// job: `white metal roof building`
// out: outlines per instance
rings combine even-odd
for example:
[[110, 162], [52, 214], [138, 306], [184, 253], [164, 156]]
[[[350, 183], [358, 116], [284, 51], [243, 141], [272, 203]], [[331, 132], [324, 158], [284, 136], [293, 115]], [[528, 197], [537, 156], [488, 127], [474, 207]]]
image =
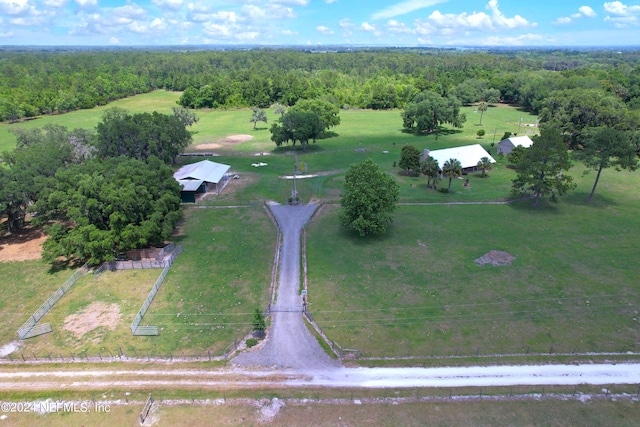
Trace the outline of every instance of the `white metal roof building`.
[[515, 147], [520, 146], [525, 148], [529, 148], [534, 142], [527, 136], [516, 136], [507, 138], [499, 142], [497, 148], [497, 153], [505, 155], [509, 154]]
[[228, 181], [229, 176], [228, 172], [231, 166], [213, 162], [208, 160], [204, 160], [199, 162], [183, 166], [173, 174], [174, 178], [181, 184], [182, 188], [181, 198], [183, 202], [195, 203], [196, 194], [205, 193], [212, 188], [218, 195]]
[[427, 156], [431, 156], [437, 161], [441, 170], [446, 161], [453, 158], [459, 160], [463, 170], [468, 169], [475, 169], [479, 161], [484, 157], [488, 157], [491, 163], [496, 163], [496, 160], [479, 144], [475, 144], [473, 145], [469, 145], [431, 151], [425, 149], [421, 157], [421, 160]]

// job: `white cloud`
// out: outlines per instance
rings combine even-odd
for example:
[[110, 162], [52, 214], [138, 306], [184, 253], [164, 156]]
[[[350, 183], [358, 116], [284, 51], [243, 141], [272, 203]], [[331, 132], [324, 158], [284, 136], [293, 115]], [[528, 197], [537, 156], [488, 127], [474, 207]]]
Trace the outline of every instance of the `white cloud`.
[[282, 33], [281, 34], [285, 36], [295, 36], [299, 35], [299, 33], [295, 31], [289, 30], [284, 30], [280, 32]]
[[[506, 28], [510, 29], [517, 28], [526, 27], [530, 25], [527, 20], [523, 18], [519, 15], [516, 15], [512, 18], [506, 18], [503, 13], [499, 11], [498, 6], [498, 0], [490, 0], [486, 7], [486, 8], [492, 12], [492, 20], [497, 27], [502, 28]], [[534, 26], [536, 24], [531, 24]]]
[[368, 32], [376, 31], [376, 27], [366, 22], [363, 22], [361, 25], [361, 29], [365, 31], [370, 31]]
[[98, 4], [98, 0], [75, 0], [76, 3], [79, 7], [84, 8], [92, 8], [97, 6]]
[[285, 5], [296, 6], [307, 6], [309, 2], [309, 0], [271, 0], [270, 3], [273, 4]]
[[132, 32], [140, 34], [145, 34], [149, 32], [149, 27], [146, 25], [142, 23], [136, 22], [132, 22], [131, 24], [127, 26], [127, 29]]
[[153, 30], [160, 31], [166, 31], [168, 28], [167, 22], [164, 19], [160, 18], [156, 18], [151, 22], [150, 26]]
[[43, 5], [50, 7], [59, 8], [65, 6], [68, 2], [68, 0], [43, 0]]
[[266, 17], [267, 13], [266, 9], [261, 8], [257, 6], [251, 5], [247, 5], [243, 6], [242, 11], [252, 19], [261, 19]]
[[128, 19], [144, 18], [147, 14], [146, 10], [134, 3], [115, 8], [110, 12], [115, 16]]
[[570, 24], [575, 20], [584, 17], [592, 18], [598, 15], [595, 12], [591, 7], [587, 6], [581, 6], [578, 10], [578, 12], [573, 14], [569, 17], [560, 17], [551, 22], [554, 24], [561, 25]]
[[349, 18], [344, 18], [339, 21], [339, 26], [343, 29], [350, 29], [354, 27], [355, 25], [352, 23], [351, 22]]
[[37, 17], [20, 17], [11, 19], [10, 22], [12, 25], [23, 26], [41, 26], [49, 20], [45, 17], [35, 16]]
[[596, 12], [590, 7], [588, 6], [581, 6], [579, 9], [579, 13], [583, 16], [587, 17], [592, 18], [597, 16]]
[[405, 33], [410, 34], [414, 33], [414, 30], [409, 27], [405, 24], [397, 21], [395, 20], [389, 20], [387, 23], [387, 31], [394, 33]]
[[616, 28], [626, 28], [632, 25], [636, 25], [638, 22], [637, 16], [631, 16], [613, 17], [607, 16], [604, 21], [613, 23]]
[[490, 14], [482, 12], [473, 12], [469, 14], [465, 12], [460, 14], [443, 14], [437, 10], [432, 13], [426, 20], [415, 20], [416, 33], [423, 34], [429, 34], [437, 31], [442, 34], [447, 35], [452, 35], [459, 32], [464, 32], [472, 30], [482, 31], [504, 29], [516, 29], [521, 28], [536, 27], [537, 23], [530, 23], [524, 18], [518, 15], [511, 18], [506, 17], [498, 8], [498, 0], [490, 0], [486, 7], [490, 12]]
[[605, 11], [613, 15], [624, 16], [632, 16], [640, 13], [640, 5], [628, 6], [619, 1], [615, 1], [613, 2], [605, 2], [604, 7]]
[[385, 9], [375, 12], [372, 16], [372, 20], [386, 19], [410, 13], [420, 9], [427, 8], [438, 4], [447, 2], [449, 0], [408, 0], [391, 6], [390, 6]]
[[158, 6], [162, 8], [165, 8], [173, 10], [179, 10], [182, 6], [184, 2], [184, 0], [152, 0], [153, 3]]
[[276, 19], [295, 18], [296, 16], [294, 10], [291, 8], [277, 5], [273, 5], [275, 6], [269, 8], [267, 13], [267, 17], [271, 19]]
[[604, 3], [604, 10], [611, 15], [605, 16], [605, 21], [613, 23], [616, 28], [626, 28], [630, 26], [638, 24], [638, 16], [640, 13], [640, 5], [636, 5], [628, 6], [619, 1], [612, 2], [608, 2]]
[[6, 38], [13, 37], [14, 35], [14, 33], [12, 32], [8, 32], [4, 33], [0, 33], [0, 38]]
[[228, 21], [221, 24], [210, 22], [203, 24], [203, 31], [205, 34], [214, 38], [211, 42], [223, 41], [240, 42], [244, 42], [257, 39], [261, 34], [257, 31], [253, 30], [250, 26], [240, 25], [235, 22]]
[[316, 31], [317, 31], [324, 35], [331, 35], [335, 33], [329, 28], [325, 26], [320, 25], [316, 27]]
[[116, 37], [112, 37], [109, 39], [109, 43], [113, 45], [118, 45], [120, 44], [120, 40]]
[[562, 25], [571, 23], [574, 20], [570, 17], [562, 17], [558, 18], [554, 21], [551, 22], [554, 24]]
[[196, 3], [189, 3], [187, 6], [190, 12], [199, 13], [208, 13], [210, 9], [209, 8], [208, 6], [198, 2]]
[[1, 11], [9, 15], [20, 15], [26, 13], [33, 7], [29, 4], [29, 0], [0, 0], [0, 11]]
[[210, 19], [216, 21], [228, 23], [235, 23], [241, 20], [234, 11], [220, 11], [210, 15]]
[[478, 41], [478, 44], [488, 46], [520, 46], [532, 44], [537, 44], [541, 42], [544, 38], [537, 34], [529, 34], [531, 33], [514, 37], [510, 37], [494, 36], [483, 38]]
[[332, 4], [338, 1], [339, 0], [325, 0], [325, 3], [330, 4]]

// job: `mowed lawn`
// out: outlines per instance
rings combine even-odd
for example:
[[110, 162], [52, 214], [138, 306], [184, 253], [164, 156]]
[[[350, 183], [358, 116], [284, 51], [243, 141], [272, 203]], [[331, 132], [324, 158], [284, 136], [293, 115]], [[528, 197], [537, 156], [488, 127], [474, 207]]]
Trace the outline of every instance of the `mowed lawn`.
[[[337, 222], [338, 207], [327, 205], [308, 228], [309, 292], [313, 317], [330, 338], [344, 347], [360, 349], [363, 357], [382, 357], [531, 352], [637, 351], [640, 265], [636, 262], [640, 199], [635, 189], [640, 183], [640, 175], [636, 173], [606, 171], [592, 204], [586, 202], [594, 174], [582, 176], [583, 168], [574, 167], [571, 173], [578, 182], [578, 189], [555, 204], [533, 208], [531, 200], [505, 205], [443, 205], [398, 207], [394, 223], [385, 235], [362, 239], [342, 229]], [[505, 251], [517, 258], [508, 266], [479, 266], [473, 261], [493, 250]]]
[[186, 220], [176, 241], [184, 246], [184, 252], [178, 256], [155, 300], [142, 323], [160, 327], [160, 337], [137, 337], [160, 353], [172, 350], [181, 350], [188, 354], [201, 351], [211, 351], [212, 355], [220, 355], [227, 346], [251, 332], [255, 309], [265, 310], [270, 299], [271, 272], [275, 253], [276, 229], [262, 206], [231, 209], [189, 209], [186, 213]]

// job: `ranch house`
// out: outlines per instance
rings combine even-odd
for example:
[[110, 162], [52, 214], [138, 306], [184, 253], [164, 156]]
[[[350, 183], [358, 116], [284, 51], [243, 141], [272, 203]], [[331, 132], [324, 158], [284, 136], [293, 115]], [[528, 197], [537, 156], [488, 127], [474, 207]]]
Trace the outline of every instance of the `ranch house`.
[[441, 170], [446, 161], [450, 159], [456, 159], [460, 161], [463, 173], [468, 173], [476, 171], [478, 162], [484, 157], [487, 157], [491, 163], [496, 163], [495, 159], [479, 144], [474, 144], [472, 145], [462, 146], [431, 151], [429, 149], [425, 149], [421, 155], [420, 160], [422, 162], [427, 156], [431, 156], [437, 161]]

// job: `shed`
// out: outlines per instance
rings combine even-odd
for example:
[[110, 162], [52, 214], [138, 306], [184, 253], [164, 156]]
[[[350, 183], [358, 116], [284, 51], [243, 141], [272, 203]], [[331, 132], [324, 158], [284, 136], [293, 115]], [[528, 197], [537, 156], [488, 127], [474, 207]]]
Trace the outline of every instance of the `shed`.
[[468, 172], [476, 170], [478, 162], [484, 157], [487, 157], [491, 163], [496, 163], [495, 159], [479, 144], [474, 144], [472, 145], [462, 146], [431, 151], [426, 148], [420, 158], [421, 162], [426, 156], [430, 156], [436, 159], [441, 170], [446, 161], [453, 158], [458, 160], [461, 164], [463, 172]]
[[219, 194], [228, 182], [230, 174], [229, 173], [230, 166], [206, 160], [195, 163], [186, 165], [175, 172], [173, 176], [182, 185], [181, 198], [182, 202], [189, 203], [195, 203], [198, 195], [212, 191]]
[[527, 136], [516, 136], [507, 138], [499, 142], [497, 148], [497, 153], [505, 155], [509, 154], [515, 147], [520, 146], [527, 148], [531, 146], [534, 142]]

